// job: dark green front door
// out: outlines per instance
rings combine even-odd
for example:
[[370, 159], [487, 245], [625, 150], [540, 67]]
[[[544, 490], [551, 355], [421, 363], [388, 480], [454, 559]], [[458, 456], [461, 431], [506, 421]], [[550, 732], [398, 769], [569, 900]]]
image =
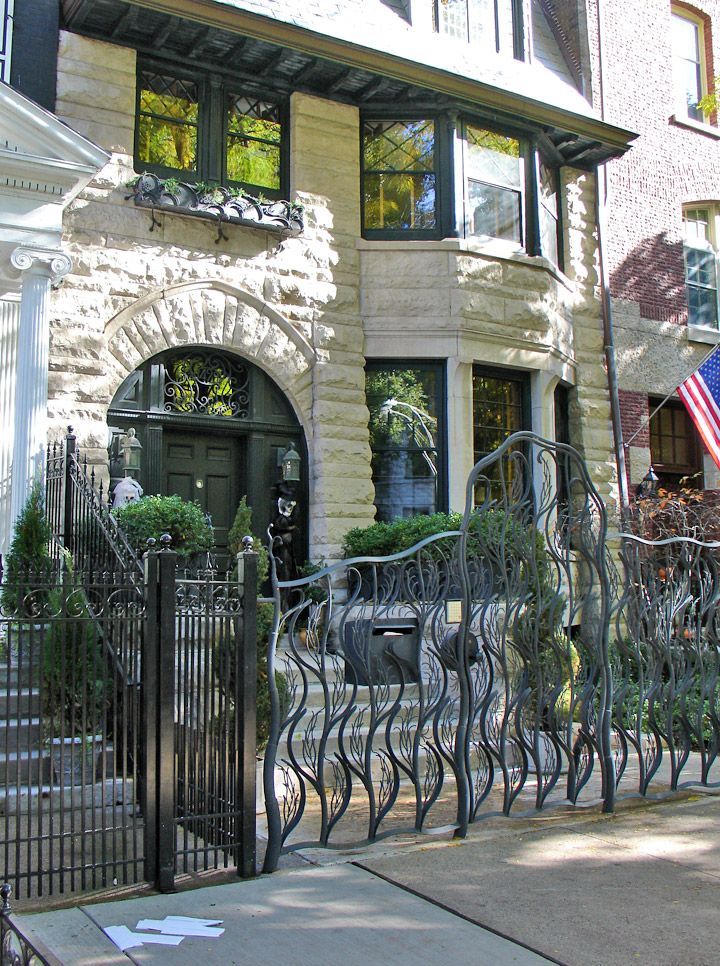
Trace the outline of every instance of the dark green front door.
[[243, 442], [241, 438], [172, 431], [164, 427], [163, 436], [163, 493], [170, 495], [176, 494], [184, 499], [197, 501], [204, 511], [210, 514], [215, 533], [216, 548], [221, 553], [226, 552], [228, 535], [241, 496], [246, 492], [243, 453]]

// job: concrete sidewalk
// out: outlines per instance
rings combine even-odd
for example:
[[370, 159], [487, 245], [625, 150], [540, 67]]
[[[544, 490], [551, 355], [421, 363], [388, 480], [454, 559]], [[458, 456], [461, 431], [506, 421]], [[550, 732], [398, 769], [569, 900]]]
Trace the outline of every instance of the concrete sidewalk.
[[[490, 966], [558, 962], [573, 966], [622, 966], [632, 963], [672, 966], [716, 966], [720, 961], [720, 798], [706, 793], [657, 803], [636, 800], [621, 804], [614, 816], [553, 810], [522, 819], [491, 820], [475, 825], [466, 841], [424, 839], [420, 844], [387, 842], [343, 854], [312, 850], [312, 858], [323, 863], [256, 879], [168, 895], [155, 895], [14, 918], [30, 934], [38, 938], [69, 966], [103, 963], [224, 964], [362, 964], [377, 961], [393, 966], [419, 959], [427, 964]], [[177, 947], [143, 946], [120, 953], [102, 933], [101, 926], [125, 924], [134, 930], [139, 919], [179, 915], [224, 919], [226, 933], [218, 939], [187, 938]]]

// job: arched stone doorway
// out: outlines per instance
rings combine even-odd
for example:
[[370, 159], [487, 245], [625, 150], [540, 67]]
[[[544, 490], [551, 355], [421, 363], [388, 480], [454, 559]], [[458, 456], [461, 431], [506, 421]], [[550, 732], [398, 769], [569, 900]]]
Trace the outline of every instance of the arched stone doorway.
[[[108, 425], [112, 435], [110, 470], [111, 478], [122, 476], [116, 441], [132, 426], [142, 446], [141, 471], [136, 475], [146, 494], [177, 494], [184, 499], [195, 500], [211, 516], [219, 556], [227, 550], [227, 534], [243, 494], [252, 508], [254, 533], [264, 536], [272, 516], [275, 485], [280, 477], [279, 459], [291, 442], [308, 465], [304, 433], [286, 396], [266, 373], [245, 359], [221, 349], [205, 346], [185, 346], [155, 355], [128, 376], [117, 391], [108, 410]], [[303, 533], [295, 554], [306, 554], [306, 499], [300, 483], [301, 527]]]

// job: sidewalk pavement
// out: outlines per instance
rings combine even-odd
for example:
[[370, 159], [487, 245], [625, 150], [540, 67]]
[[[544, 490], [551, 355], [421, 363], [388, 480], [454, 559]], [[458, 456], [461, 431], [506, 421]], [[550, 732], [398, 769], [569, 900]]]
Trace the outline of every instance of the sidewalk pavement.
[[[625, 966], [632, 963], [666, 966], [716, 966], [720, 961], [720, 797], [709, 794], [686, 794], [664, 802], [631, 801], [621, 803], [614, 815], [556, 809], [523, 819], [493, 819], [475, 826], [466, 840], [426, 838], [396, 845], [389, 841], [342, 853], [312, 851], [313, 864], [259, 878], [169, 895], [154, 895], [13, 918], [27, 934], [39, 940], [68, 966], [155, 964], [178, 966], [252, 964], [363, 966], [374, 961], [393, 966], [418, 960], [431, 966], [532, 966], [549, 960], [573, 966]], [[135, 930], [139, 918], [161, 919], [168, 914], [222, 919], [226, 932], [217, 939], [187, 937], [179, 946], [141, 946], [120, 953], [103, 934], [101, 926], [125, 925]]]

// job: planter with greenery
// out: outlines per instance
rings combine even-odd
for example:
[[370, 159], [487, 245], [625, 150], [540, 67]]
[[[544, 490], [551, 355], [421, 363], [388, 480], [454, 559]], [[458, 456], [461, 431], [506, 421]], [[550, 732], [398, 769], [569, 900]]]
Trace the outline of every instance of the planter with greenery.
[[148, 538], [158, 540], [165, 532], [172, 537], [171, 547], [184, 562], [211, 550], [214, 545], [213, 529], [198, 503], [184, 501], [180, 496], [147, 496], [113, 510], [113, 514], [132, 547], [140, 556], [146, 551]]

